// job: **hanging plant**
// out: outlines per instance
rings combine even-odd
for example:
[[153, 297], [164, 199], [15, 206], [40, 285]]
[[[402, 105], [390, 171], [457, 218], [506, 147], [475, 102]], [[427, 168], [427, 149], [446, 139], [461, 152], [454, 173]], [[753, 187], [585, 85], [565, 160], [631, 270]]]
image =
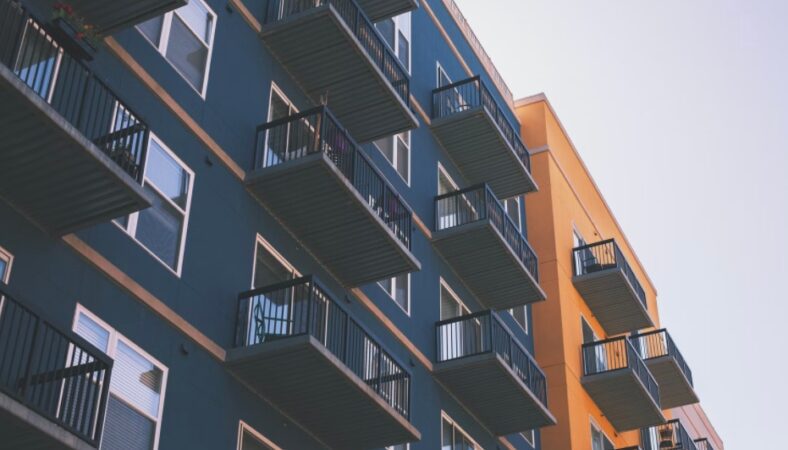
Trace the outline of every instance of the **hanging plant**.
[[91, 24], [85, 22], [84, 18], [75, 13], [73, 6], [67, 3], [57, 2], [53, 6], [52, 21], [56, 22], [60, 21], [65, 22], [72, 28], [73, 32], [72, 39], [79, 42], [83, 42], [95, 49], [100, 45], [102, 40], [97, 31], [96, 27]]

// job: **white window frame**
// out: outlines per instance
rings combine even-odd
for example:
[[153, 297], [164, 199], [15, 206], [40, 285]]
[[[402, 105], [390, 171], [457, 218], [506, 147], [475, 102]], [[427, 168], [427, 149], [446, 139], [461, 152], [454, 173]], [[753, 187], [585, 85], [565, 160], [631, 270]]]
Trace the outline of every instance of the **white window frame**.
[[[392, 136], [388, 136], [378, 140], [391, 140], [393, 154], [391, 161], [385, 154], [376, 141], [372, 141], [374, 146], [389, 163], [401, 179], [410, 187], [411, 183], [412, 153], [411, 149], [412, 143], [412, 134], [410, 130], [396, 134]], [[397, 144], [397, 140], [402, 141], [405, 149], [407, 149], [408, 156], [407, 161], [408, 161], [406, 171], [407, 176], [403, 176], [398, 167], [399, 158], [398, 157], [399, 147]], [[407, 142], [403, 139], [400, 138], [401, 133], [407, 135]]]
[[162, 386], [158, 408], [158, 417], [153, 417], [145, 411], [142, 411], [138, 408], [128, 399], [122, 393], [112, 390], [112, 380], [110, 380], [109, 392], [121, 401], [128, 407], [157, 424], [156, 425], [153, 450], [158, 450], [161, 427], [164, 415], [164, 408], [168, 378], [168, 367], [159, 361], [97, 316], [81, 304], [77, 303], [72, 325], [72, 329], [75, 333], [79, 318], [81, 314], [92, 320], [109, 333], [106, 355], [114, 359], [117, 349], [117, 345], [119, 341], [140, 355], [162, 372]]
[[[611, 449], [615, 449], [616, 447], [612, 440], [609, 437], [603, 430], [601, 426], [597, 423], [593, 416], [589, 416], [590, 426], [600, 434], [604, 440], [611, 444]], [[593, 430], [588, 430], [592, 433], [591, 436], [592, 450], [593, 448]], [[604, 441], [602, 444], [603, 450], [604, 450]]]
[[531, 447], [535, 447], [535, 429], [531, 429], [526, 431], [520, 433], [520, 434], [523, 438]]
[[522, 196], [517, 196], [513, 197], [503, 200], [504, 209], [507, 215], [511, 218], [511, 215], [509, 215], [509, 202], [513, 200], [517, 206], [517, 219], [515, 223], [518, 230], [522, 233], [523, 230], [522, 215], [523, 208], [522, 203]]
[[515, 308], [512, 308], [508, 310], [509, 314], [511, 315], [514, 320], [526, 334], [530, 334], [529, 331], [529, 327], [528, 323], [529, 323], [530, 314], [527, 305], [517, 306], [516, 308], [523, 308], [524, 314], [525, 323], [521, 324], [514, 316], [514, 312]]
[[212, 17], [210, 34], [211, 40], [210, 45], [207, 43], [191, 29], [186, 21], [182, 19], [188, 30], [202, 43], [207, 47], [208, 52], [203, 80], [203, 84], [199, 90], [191, 84], [181, 72], [166, 56], [169, 42], [173, 14], [177, 13], [177, 9], [164, 14], [162, 20], [162, 28], [159, 37], [159, 44], [157, 45], [148, 38], [148, 36], [136, 27], [140, 33], [162, 56], [165, 61], [183, 78], [187, 85], [193, 89], [203, 100], [206, 98], [207, 88], [210, 72], [212, 57], [216, 36], [216, 28], [218, 17], [212, 8], [204, 0], [190, 0], [200, 2]]
[[254, 255], [252, 265], [252, 271], [251, 288], [254, 289], [255, 285], [256, 266], [258, 259], [258, 253], [261, 246], [282, 265], [293, 273], [294, 278], [299, 278], [303, 276], [298, 269], [292, 264], [269, 242], [260, 234], [258, 233], [255, 240]]
[[[396, 446], [396, 445], [394, 446], [388, 446], [384, 448], [387, 450], [394, 450]], [[405, 446], [405, 450], [410, 450], [410, 443], [407, 443], [403, 445]], [[400, 444], [398, 445], [402, 445], [404, 444]]]
[[0, 259], [6, 263], [5, 273], [0, 275], [0, 281], [7, 284], [10, 278], [10, 274], [12, 269], [14, 259], [12, 254], [6, 250], [2, 247], [0, 247]]
[[293, 115], [299, 113], [299, 109], [295, 105], [295, 104], [273, 80], [272, 80], [269, 95], [269, 99], [267, 116], [267, 120], [269, 123], [272, 119], [272, 102], [275, 94], [287, 103], [291, 111], [288, 115]]
[[440, 180], [441, 174], [447, 179], [454, 189], [456, 191], [460, 190], [458, 185], [445, 168], [440, 161], [437, 164], [438, 174], [436, 190], [436, 194], [440, 195]]
[[[397, 302], [395, 297], [396, 297], [397, 286], [396, 283], [398, 277], [391, 277], [391, 278], [379, 281], [377, 283], [381, 290], [386, 293], [393, 302], [408, 316], [410, 316], [411, 306], [411, 285], [412, 287], [411, 278], [411, 272], [406, 275], [407, 282], [406, 299], [406, 307], [404, 307]], [[383, 284], [384, 281], [391, 281], [392, 286], [392, 290], [390, 293]]]
[[[471, 311], [461, 298], [452, 288], [448, 282], [441, 276], [439, 279], [439, 284], [440, 288], [445, 288], [452, 298], [457, 302], [460, 307], [461, 311], [461, 315], [467, 315], [471, 314]], [[439, 317], [443, 318], [443, 312], [441, 309], [439, 312]], [[442, 308], [444, 302], [439, 302], [439, 308]]]
[[147, 148], [149, 148], [151, 140], [155, 140], [162, 150], [175, 160], [175, 161], [189, 176], [189, 182], [186, 206], [185, 210], [170, 200], [167, 196], [163, 194], [155, 184], [148, 182], [146, 175], [148, 162], [150, 158], [146, 157], [145, 164], [143, 169], [142, 186], [150, 186], [161, 198], [178, 211], [183, 213], [184, 222], [180, 238], [177, 268], [172, 268], [137, 238], [136, 235], [139, 215], [140, 211], [132, 213], [127, 216], [127, 222], [125, 227], [113, 219], [113, 222], [141, 247], [157, 261], [165, 267], [177, 277], [181, 277], [186, 244], [186, 238], [188, 230], [191, 206], [193, 195], [195, 172], [187, 165], [159, 138], [155, 134], [151, 132], [148, 139]]
[[244, 433], [248, 433], [253, 436], [256, 440], [269, 447], [273, 450], [283, 450], [282, 448], [256, 430], [243, 420], [242, 419], [239, 423], [239, 427], [237, 445], [237, 450], [243, 450], [242, 446]]
[[441, 74], [445, 75], [443, 76], [450, 82], [446, 85], [450, 85], [454, 82], [449, 76], [447, 72], [439, 61], [436, 61], [436, 76], [435, 85], [437, 89], [443, 87], [440, 82], [441, 78]]
[[448, 415], [445, 411], [441, 410], [441, 421], [439, 425], [440, 434], [441, 438], [441, 449], [444, 445], [443, 440], [443, 422], [445, 421], [451, 424], [454, 429], [458, 430], [469, 440], [470, 440], [474, 447], [474, 450], [484, 450], [484, 448], [475, 441], [468, 432], [467, 432], [454, 420]]
[[[407, 42], [408, 42], [407, 71], [410, 75], [412, 72], [412, 57], [413, 49], [412, 51], [413, 44], [412, 33], [413, 27], [411, 11], [395, 16], [383, 20], [391, 20], [394, 25], [394, 38], [393, 49], [392, 47], [385, 38], [383, 40], [390, 48], [396, 58], [400, 58], [399, 52], [400, 36], [400, 31], [404, 35]], [[405, 20], [409, 21], [408, 33], [403, 32], [404, 28], [402, 22]]]

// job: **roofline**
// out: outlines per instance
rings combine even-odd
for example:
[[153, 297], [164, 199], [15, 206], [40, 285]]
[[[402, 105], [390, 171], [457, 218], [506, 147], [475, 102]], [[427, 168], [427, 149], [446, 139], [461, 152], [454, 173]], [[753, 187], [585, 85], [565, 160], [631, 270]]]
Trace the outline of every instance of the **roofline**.
[[656, 296], [658, 293], [655, 285], [638, 256], [634, 248], [622, 228], [592, 175], [579, 153], [575, 145], [556, 112], [544, 91], [533, 95], [524, 97], [515, 101], [515, 109], [542, 102], [546, 104], [549, 110], [555, 119], [562, 133], [567, 140], [575, 156], [588, 177], [597, 194], [601, 200], [607, 212], [612, 219], [614, 224], [640, 267], [646, 279], [651, 286]]

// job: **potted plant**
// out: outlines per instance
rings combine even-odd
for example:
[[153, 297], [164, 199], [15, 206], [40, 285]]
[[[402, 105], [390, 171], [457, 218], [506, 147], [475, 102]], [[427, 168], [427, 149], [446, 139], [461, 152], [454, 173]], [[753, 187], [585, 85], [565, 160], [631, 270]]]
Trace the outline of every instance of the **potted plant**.
[[84, 18], [75, 13], [73, 6], [67, 3], [57, 2], [53, 5], [52, 12], [52, 17], [48, 30], [58, 42], [58, 43], [69, 51], [76, 57], [83, 60], [92, 60], [94, 54], [97, 50], [101, 42], [101, 38], [94, 26], [86, 22]]

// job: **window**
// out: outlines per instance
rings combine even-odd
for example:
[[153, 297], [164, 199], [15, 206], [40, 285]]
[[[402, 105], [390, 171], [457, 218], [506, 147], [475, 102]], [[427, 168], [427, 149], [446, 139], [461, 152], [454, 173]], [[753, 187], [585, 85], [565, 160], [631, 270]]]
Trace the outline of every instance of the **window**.
[[409, 444], [398, 444], [400, 445], [388, 446], [387, 445], [386, 450], [408, 450], [410, 449]]
[[392, 137], [388, 137], [377, 140], [374, 144], [391, 164], [406, 183], [410, 185], [410, 141], [411, 137], [410, 130], [396, 135]]
[[450, 176], [446, 172], [442, 165], [438, 162], [438, 184], [437, 191], [438, 195], [442, 195], [459, 190], [458, 186]]
[[439, 63], [437, 63], [436, 74], [436, 86], [439, 88], [452, 84], [452, 81], [443, 68]]
[[239, 429], [238, 446], [238, 450], [281, 450], [281, 448], [245, 423], [241, 420]]
[[380, 22], [376, 23], [376, 27], [408, 73], [410, 72], [411, 58], [410, 44], [411, 38], [411, 16], [409, 12], [401, 15], [386, 19]]
[[517, 323], [521, 326], [523, 330], [527, 333], [529, 332], [528, 323], [528, 312], [527, 305], [523, 305], [523, 306], [510, 309], [509, 311]]
[[507, 215], [511, 218], [518, 230], [522, 231], [521, 197], [518, 196], [504, 200], [503, 203], [504, 208], [507, 213]]
[[101, 442], [101, 449], [111, 450], [120, 449], [145, 449], [155, 450], [158, 446], [168, 369], [84, 308], [78, 305], [74, 325], [74, 331], [114, 360], [104, 425]]
[[7, 283], [10, 275], [11, 266], [13, 258], [11, 254], [0, 247], [0, 282]]
[[404, 274], [385, 280], [379, 281], [378, 284], [395, 302], [399, 306], [407, 313], [409, 314], [410, 296], [410, 274]]
[[157, 259], [177, 274], [181, 273], [182, 263], [194, 178], [193, 172], [180, 161], [158, 138], [151, 134], [149, 141], [143, 180], [143, 189], [152, 195], [154, 201], [152, 207], [115, 221], [133, 237]]
[[[478, 319], [462, 319], [445, 323], [440, 326], [440, 360], [445, 361], [475, 354], [482, 352], [482, 337], [484, 333], [483, 323]], [[440, 282], [440, 317], [441, 321], [462, 317], [470, 314], [469, 310], [441, 277]]]
[[443, 413], [442, 420], [442, 428], [441, 437], [442, 445], [441, 450], [481, 450], [482, 448], [477, 444], [460, 428], [447, 416]]
[[520, 433], [521, 435], [530, 446], [535, 447], [535, 430], [531, 429], [524, 432]]
[[[574, 262], [574, 267], [575, 274], [579, 274], [582, 267], [583, 267], [585, 260], [593, 258], [593, 254], [588, 250], [582, 250], [578, 252], [573, 252]], [[573, 229], [573, 249], [576, 248], [581, 247], [586, 245], [586, 241], [585, 241], [580, 233], [575, 229]]]
[[597, 426], [591, 421], [591, 428], [592, 450], [615, 450], [613, 445], [611, 442]]
[[451, 319], [465, 315], [470, 314], [469, 310], [462, 302], [456, 294], [443, 279], [440, 279], [440, 319], [443, 320]]
[[204, 98], [206, 89], [212, 51], [216, 21], [216, 14], [201, 0], [194, 0], [174, 11], [151, 19], [138, 25], [138, 29], [171, 64], [180, 75]]
[[252, 288], [257, 288], [269, 286], [300, 277], [300, 273], [280, 254], [264, 239], [258, 234], [255, 251], [255, 257], [253, 269], [253, 283]]

